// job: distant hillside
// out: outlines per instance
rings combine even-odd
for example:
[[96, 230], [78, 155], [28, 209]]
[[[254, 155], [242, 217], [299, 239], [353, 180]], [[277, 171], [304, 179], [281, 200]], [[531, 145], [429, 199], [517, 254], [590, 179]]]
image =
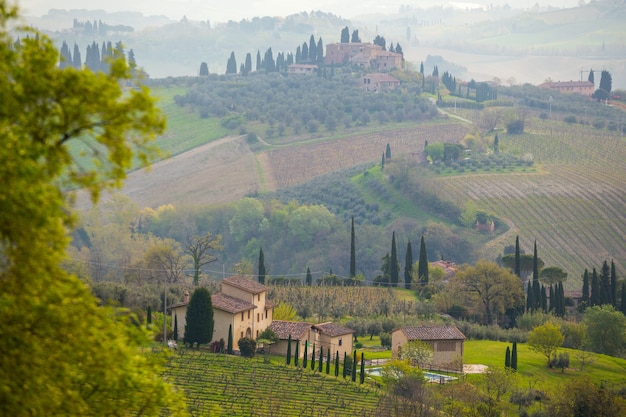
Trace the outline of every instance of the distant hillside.
[[[403, 5], [398, 14], [369, 16], [349, 20], [324, 12], [304, 12], [284, 17], [261, 17], [223, 24], [194, 20], [193, 16], [177, 21], [156, 17], [137, 16], [130, 13], [104, 15], [100, 12], [76, 11], [56, 11], [31, 22], [46, 28], [54, 28], [49, 34], [61, 44], [64, 39], [71, 47], [75, 41], [83, 50], [94, 41], [122, 41], [128, 49], [133, 49], [138, 63], [154, 78], [198, 74], [200, 62], [207, 62], [211, 73], [223, 74], [231, 52], [235, 53], [239, 65], [248, 54], [264, 53], [270, 46], [274, 52], [293, 52], [313, 34], [316, 39], [322, 38], [324, 45], [339, 41], [341, 29], [346, 26], [351, 30], [359, 30], [360, 39], [371, 43], [377, 34], [386, 38], [387, 45], [401, 43], [407, 63], [417, 68], [429, 56], [441, 56], [455, 66], [468, 69], [458, 77], [489, 80], [495, 77], [515, 83], [530, 82], [537, 84], [548, 78], [555, 80], [580, 79], [579, 70], [593, 68], [608, 69], [614, 74], [614, 87], [626, 88], [626, 48], [623, 27], [626, 6], [622, 2], [598, 1], [579, 7], [567, 9], [542, 8], [516, 9], [506, 6], [469, 10], [449, 7], [417, 8]], [[72, 16], [82, 19], [101, 19], [110, 25], [125, 24], [135, 27], [133, 33], [117, 34], [111, 39], [84, 37], [71, 32]]]

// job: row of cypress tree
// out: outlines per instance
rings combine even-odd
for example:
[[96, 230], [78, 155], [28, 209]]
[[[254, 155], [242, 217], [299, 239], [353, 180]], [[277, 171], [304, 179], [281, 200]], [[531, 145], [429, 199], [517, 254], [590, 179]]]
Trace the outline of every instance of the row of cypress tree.
[[[311, 370], [316, 370], [321, 373], [324, 368], [323, 348], [319, 348], [319, 356], [316, 363], [315, 352], [315, 343], [312, 347], [313, 352], [310, 361], [308, 358], [308, 349], [305, 348], [302, 360], [300, 363], [299, 340], [296, 340], [295, 352], [293, 356], [293, 360], [294, 366], [298, 367], [302, 364], [301, 368], [306, 368], [310, 365]], [[356, 382], [357, 374], [356, 368], [357, 360], [357, 351], [354, 350], [351, 362], [344, 351], [342, 376], [345, 380], [350, 372], [352, 382]], [[361, 353], [361, 359], [359, 377], [359, 383], [364, 383], [365, 375], [365, 366], [364, 353]], [[292, 338], [289, 334], [287, 350], [286, 364], [290, 365], [292, 361]], [[327, 348], [325, 371], [328, 376], [330, 374], [331, 354], [330, 347]], [[334, 367], [334, 376], [338, 378], [340, 366], [338, 349], [335, 354]], [[305, 347], [309, 347], [308, 346], [309, 341], [305, 341]]]

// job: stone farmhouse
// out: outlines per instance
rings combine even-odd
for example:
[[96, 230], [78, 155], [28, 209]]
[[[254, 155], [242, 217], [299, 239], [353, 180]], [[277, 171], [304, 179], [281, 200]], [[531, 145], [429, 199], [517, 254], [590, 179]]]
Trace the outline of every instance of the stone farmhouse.
[[330, 65], [346, 65], [350, 64], [366, 68], [370, 68], [382, 72], [388, 71], [402, 67], [403, 58], [402, 54], [387, 51], [383, 50], [381, 46], [370, 43], [339, 43], [327, 44], [326, 49], [325, 64]]
[[[272, 329], [280, 340], [271, 347], [272, 354], [286, 355], [288, 342], [290, 335], [292, 340], [292, 354], [295, 354], [296, 343], [300, 344], [299, 350], [300, 356], [304, 356], [304, 349], [307, 347], [309, 358], [312, 353], [314, 343], [316, 348], [315, 354], [318, 358], [320, 347], [326, 352], [329, 346], [334, 357], [337, 351], [342, 358], [344, 353], [352, 354], [353, 348], [353, 330], [330, 322], [315, 324], [305, 322], [273, 321], [273, 311], [274, 303], [266, 298], [267, 287], [253, 280], [240, 276], [231, 276], [222, 280], [222, 291], [211, 296], [214, 316], [214, 330], [212, 340], [228, 340], [229, 327], [232, 326], [234, 342], [244, 337], [256, 339], [268, 327]], [[184, 301], [170, 306], [172, 323], [176, 320], [178, 327], [178, 339], [183, 341], [187, 308], [189, 301], [189, 292], [186, 291]]]
[[562, 93], [576, 93], [588, 96], [592, 96], [594, 92], [594, 84], [589, 81], [560, 81], [558, 82], [546, 82], [539, 85], [540, 88], [544, 88], [558, 91]]
[[378, 92], [385, 91], [394, 90], [400, 86], [400, 81], [394, 77], [388, 74], [382, 73], [377, 73], [373, 74], [368, 74], [362, 77], [361, 78], [360, 86], [367, 91]]
[[402, 347], [407, 343], [411, 341], [422, 341], [430, 344], [433, 349], [433, 357], [431, 363], [426, 365], [433, 369], [437, 369], [462, 371], [462, 361], [464, 350], [464, 341], [466, 338], [460, 330], [455, 326], [412, 326], [397, 329], [391, 332], [392, 340], [392, 357], [397, 358], [402, 351]]
[[[351, 355], [353, 351], [353, 337], [354, 331], [348, 328], [329, 322], [318, 324], [313, 324], [304, 322], [276, 321], [271, 322], [270, 329], [279, 337], [279, 341], [271, 346], [272, 353], [286, 356], [288, 348], [289, 340], [291, 338], [291, 349], [292, 355], [295, 355], [296, 344], [299, 344], [299, 356], [302, 357], [306, 348], [309, 359], [313, 353], [317, 359], [321, 348], [324, 358], [329, 347], [330, 348], [333, 359], [338, 351], [341, 359], [345, 353]], [[315, 344], [315, 352], [312, 351]]]
[[[228, 339], [229, 326], [233, 327], [233, 340], [236, 341], [244, 337], [256, 339], [272, 322], [273, 303], [266, 298], [267, 287], [257, 282], [241, 276], [233, 276], [222, 279], [222, 291], [211, 296], [214, 315], [214, 331], [212, 340]], [[189, 293], [186, 291], [184, 302], [170, 306], [172, 318], [172, 324], [176, 319], [178, 326], [178, 339], [182, 341], [184, 334], [186, 313], [189, 302]]]

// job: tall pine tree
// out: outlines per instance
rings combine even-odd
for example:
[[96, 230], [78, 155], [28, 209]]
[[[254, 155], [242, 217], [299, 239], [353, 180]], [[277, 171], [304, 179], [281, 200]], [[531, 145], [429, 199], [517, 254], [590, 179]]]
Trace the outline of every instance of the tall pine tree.
[[583, 275], [582, 294], [581, 302], [584, 307], [591, 305], [590, 304], [590, 289], [589, 274], [587, 269], [585, 269]]
[[515, 260], [514, 271], [515, 275], [516, 275], [521, 278], [521, 268], [520, 251], [519, 240], [519, 236], [516, 236], [515, 249]]
[[356, 265], [355, 242], [355, 237], [354, 220], [354, 216], [352, 216], [351, 221], [351, 235], [350, 258], [350, 278], [354, 278], [356, 275]]
[[264, 254], [262, 248], [261, 248], [259, 252], [258, 269], [258, 282], [261, 284], [265, 284], [266, 273], [266, 269], [264, 263]]
[[542, 306], [542, 301], [541, 290], [539, 282], [539, 270], [538, 265], [537, 244], [536, 239], [534, 243], [533, 260], [533, 275], [532, 280], [533, 288], [532, 286], [533, 292], [533, 301], [534, 299], [533, 311], [538, 311]]
[[428, 261], [426, 247], [425, 242], [423, 234], [421, 237], [419, 258], [418, 263], [418, 275], [419, 283], [421, 290], [425, 289], [429, 282], [429, 274]]
[[397, 287], [399, 279], [399, 274], [398, 263], [396, 243], [395, 236], [395, 230], [392, 235], [391, 259], [390, 270], [390, 281], [392, 287]]
[[291, 334], [289, 334], [288, 338], [288, 342], [286, 358], [286, 364], [289, 365], [290, 365], [291, 361], [291, 353], [292, 355], [291, 348], [292, 342], [291, 338]]
[[411, 288], [412, 275], [413, 265], [413, 259], [411, 242], [409, 239], [407, 246], [405, 261], [404, 276], [405, 286], [406, 290]]
[[211, 296], [207, 288], [200, 287], [194, 290], [187, 308], [185, 324], [184, 343], [192, 346], [195, 342], [199, 348], [199, 344], [205, 344], [210, 342], [212, 338], [214, 325], [213, 310]]
[[592, 270], [591, 281], [590, 307], [591, 306], [601, 305], [601, 289], [596, 270], [594, 266]]
[[518, 367], [517, 345], [517, 342], [513, 342], [513, 345], [511, 355], [511, 368], [516, 371], [517, 371]]

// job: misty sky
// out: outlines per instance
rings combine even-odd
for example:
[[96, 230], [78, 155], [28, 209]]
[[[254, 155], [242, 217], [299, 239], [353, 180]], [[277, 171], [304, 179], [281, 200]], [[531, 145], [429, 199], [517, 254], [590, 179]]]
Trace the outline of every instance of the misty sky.
[[[466, 5], [503, 5], [508, 3], [517, 7], [531, 7], [538, 1], [534, 0], [439, 0], [421, 0], [417, 1], [403, 0], [318, 0], [314, 1], [294, 0], [229, 0], [225, 1], [209, 0], [54, 0], [17, 0], [23, 15], [41, 16], [51, 8], [64, 9], [101, 9], [108, 12], [127, 11], [141, 12], [145, 15], [163, 15], [179, 21], [184, 15], [191, 20], [208, 20], [214, 23], [249, 18], [256, 16], [283, 16], [304, 11], [318, 10], [349, 18], [365, 14], [386, 14], [396, 12], [401, 4], [426, 7], [444, 4]], [[547, 2], [539, 2], [543, 5], [550, 4], [560, 7], [574, 7], [579, 0], [551, 0]]]

